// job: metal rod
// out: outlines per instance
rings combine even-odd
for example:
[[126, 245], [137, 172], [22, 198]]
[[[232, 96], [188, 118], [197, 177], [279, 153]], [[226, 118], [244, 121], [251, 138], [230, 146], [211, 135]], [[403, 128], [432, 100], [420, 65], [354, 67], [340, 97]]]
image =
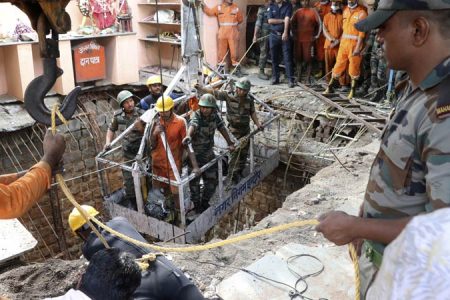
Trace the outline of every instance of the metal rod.
[[219, 199], [221, 203], [223, 199], [223, 170], [222, 159], [219, 159], [218, 162], [218, 172], [219, 178], [218, 182], [219, 192]]
[[35, 156], [34, 154], [29, 147], [25, 142], [22, 136], [20, 134], [19, 136], [22, 142], [28, 150], [35, 161], [37, 163], [39, 161]]
[[168, 239], [163, 242], [165, 243], [169, 242], [178, 238], [186, 235], [192, 232], [189, 231], [186, 231], [182, 233]]
[[249, 144], [250, 150], [250, 173], [252, 174], [254, 170], [254, 138], [252, 135], [249, 140], [250, 146]]
[[132, 174], [134, 185], [136, 199], [137, 209], [139, 213], [143, 214], [144, 212], [144, 204], [142, 196], [141, 187], [140, 175], [138, 162], [135, 161], [132, 166]]
[[365, 125], [367, 128], [376, 133], [381, 134], [381, 130], [375, 126], [365, 120], [354, 114], [350, 111], [344, 108], [338, 104], [327, 98], [321, 94], [315, 91], [303, 84], [302, 83], [298, 83], [298, 85], [308, 92], [319, 98], [321, 100], [327, 104], [341, 111], [345, 114], [349, 116], [351, 118], [357, 120]]
[[186, 218], [185, 214], [186, 214], [185, 208], [184, 197], [184, 185], [182, 184], [178, 186], [179, 198], [180, 213], [181, 221], [181, 227], [183, 230], [186, 226]]

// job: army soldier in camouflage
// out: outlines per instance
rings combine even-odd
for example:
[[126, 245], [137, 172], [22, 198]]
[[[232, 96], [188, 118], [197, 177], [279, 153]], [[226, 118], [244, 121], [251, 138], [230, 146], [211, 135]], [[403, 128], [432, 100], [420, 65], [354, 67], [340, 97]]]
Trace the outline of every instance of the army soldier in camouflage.
[[[233, 136], [240, 139], [250, 133], [250, 117], [253, 121], [258, 129], [262, 130], [263, 128], [257, 117], [253, 99], [248, 95], [251, 85], [250, 81], [245, 77], [239, 80], [235, 85], [237, 90], [233, 93], [229, 93], [225, 91], [219, 91], [210, 89], [200, 88], [200, 91], [204, 91], [212, 94], [219, 100], [226, 101], [228, 127]], [[246, 164], [249, 148], [249, 143], [245, 141], [245, 144], [240, 146], [238, 151], [233, 153], [229, 164], [229, 173], [228, 175], [236, 184], [243, 175], [242, 172], [244, 169]]]
[[[110, 149], [110, 144], [114, 138], [116, 130], [123, 131], [130, 126], [135, 123], [144, 112], [144, 111], [135, 107], [135, 102], [133, 98], [134, 95], [129, 90], [122, 90], [117, 97], [117, 101], [121, 109], [115, 112], [107, 131], [106, 136], [106, 140], [103, 151], [106, 151]], [[135, 128], [123, 138], [122, 148], [124, 160], [127, 161], [133, 160], [138, 152], [141, 140], [143, 135], [138, 128]], [[130, 205], [134, 209], [136, 209], [136, 203], [134, 185], [131, 172], [122, 170], [124, 187], [126, 192], [125, 201], [126, 205]], [[131, 166], [131, 161], [126, 164]]]
[[[199, 105], [199, 110], [195, 111], [191, 119], [186, 137], [183, 141], [185, 145], [192, 143], [198, 165], [201, 168], [216, 157], [213, 150], [215, 129], [219, 131], [228, 143], [230, 151], [234, 151], [234, 145], [225, 127], [225, 124], [216, 111], [216, 100], [212, 94], [205, 94], [200, 98]], [[209, 207], [209, 201], [215, 191], [218, 182], [217, 163], [200, 174], [203, 181], [203, 191], [201, 194], [200, 183], [200, 176], [194, 179], [189, 183], [191, 200], [194, 204], [196, 213], [201, 213]], [[189, 172], [193, 171], [192, 165], [189, 165]]]
[[369, 93], [373, 93], [369, 101], [378, 102], [383, 99], [386, 94], [387, 88], [387, 77], [386, 62], [383, 55], [383, 51], [381, 46], [378, 40], [376, 39], [373, 44], [370, 60], [370, 69], [371, 73], [370, 78], [370, 86], [368, 90]]
[[358, 246], [363, 239], [360, 259], [361, 293], [362, 300], [379, 267], [385, 246], [396, 238], [413, 216], [450, 206], [450, 30], [450, 2], [446, 0], [380, 0], [377, 11], [364, 20], [356, 24], [357, 29], [365, 32], [378, 28], [378, 38], [383, 47], [388, 69], [405, 70], [410, 79], [396, 86], [402, 89], [394, 111], [381, 137], [381, 145], [372, 167], [363, 204], [361, 208], [360, 217], [350, 216], [342, 212], [331, 212], [321, 216], [317, 230], [332, 242], [341, 245], [353, 242]]
[[253, 39], [253, 43], [257, 42], [258, 38], [264, 38], [259, 41], [260, 48], [259, 65], [259, 71], [258, 78], [264, 80], [268, 80], [269, 76], [265, 73], [265, 69], [267, 61], [268, 49], [268, 39], [270, 32], [270, 28], [268, 23], [269, 13], [269, 8], [270, 0], [265, 0], [264, 5], [258, 8], [257, 17]]

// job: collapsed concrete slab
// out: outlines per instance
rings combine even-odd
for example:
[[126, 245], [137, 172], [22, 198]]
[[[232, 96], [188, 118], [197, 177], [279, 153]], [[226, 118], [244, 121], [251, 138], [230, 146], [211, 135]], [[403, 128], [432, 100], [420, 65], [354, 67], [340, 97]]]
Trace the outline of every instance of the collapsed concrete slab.
[[345, 247], [312, 247], [291, 243], [279, 249], [275, 255], [271, 254], [266, 255], [246, 268], [244, 268], [264, 277], [259, 277], [240, 270], [220, 283], [217, 288], [219, 296], [224, 300], [265, 299], [278, 300], [291, 299], [296, 294], [293, 288], [301, 276], [321, 272], [316, 276], [312, 276], [305, 279], [306, 284], [300, 280], [297, 285], [297, 290], [304, 296], [315, 299], [353, 299], [355, 294], [353, 269]]

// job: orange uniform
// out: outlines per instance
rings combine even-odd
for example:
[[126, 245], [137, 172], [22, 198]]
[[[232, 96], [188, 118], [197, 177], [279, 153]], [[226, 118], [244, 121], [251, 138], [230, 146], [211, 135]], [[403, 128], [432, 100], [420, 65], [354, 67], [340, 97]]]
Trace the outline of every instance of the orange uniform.
[[[316, 50], [317, 52], [316, 57], [318, 61], [324, 61], [325, 58], [324, 49], [325, 38], [323, 34], [320, 34], [319, 38], [316, 41]], [[321, 4], [320, 0], [314, 4], [314, 6], [318, 12], [322, 21], [324, 20], [325, 15], [326, 15], [331, 12], [331, 1], [326, 4]]]
[[227, 50], [229, 49], [232, 65], [234, 66], [238, 65], [238, 57], [237, 53], [239, 38], [239, 32], [238, 25], [243, 21], [243, 17], [237, 5], [233, 3], [230, 5], [224, 4], [218, 5], [212, 8], [208, 8], [207, 6], [203, 6], [204, 12], [209, 16], [217, 16], [219, 24], [218, 39], [218, 65], [225, 65], [225, 61]]
[[51, 180], [51, 167], [45, 162], [39, 162], [32, 167], [25, 175], [20, 178], [19, 179], [17, 174], [0, 175], [0, 219], [6, 219], [19, 217], [33, 206], [45, 193], [49, 189]]
[[367, 13], [365, 9], [359, 5], [355, 9], [345, 8], [343, 15], [343, 32], [335, 65], [332, 72], [335, 79], [341, 76], [349, 63], [349, 74], [352, 79], [358, 79], [360, 74], [360, 68], [362, 59], [362, 55], [352, 56], [357, 44], [358, 39], [363, 40], [365, 36], [365, 32], [359, 32], [354, 26], [354, 24], [367, 17]]
[[303, 61], [307, 62], [311, 61], [311, 49], [314, 37], [317, 33], [319, 29], [320, 25], [320, 18], [316, 10], [311, 8], [299, 8], [294, 14], [291, 19], [292, 30], [294, 37], [294, 61]]
[[[165, 135], [168, 145], [169, 146], [179, 173], [181, 173], [182, 164], [183, 148], [182, 141], [186, 136], [187, 127], [185, 119], [175, 114], [166, 122], [161, 118], [159, 119], [160, 123], [164, 128]], [[167, 178], [169, 176], [170, 180], [175, 180], [175, 177], [167, 156], [166, 149], [159, 134], [156, 139], [155, 145], [152, 151], [152, 173], [155, 175]], [[167, 186], [158, 181], [153, 181], [153, 186]], [[176, 188], [172, 191], [175, 192]]]
[[325, 54], [325, 62], [326, 72], [328, 75], [331, 71], [336, 61], [337, 56], [339, 48], [339, 42], [333, 47], [331, 47], [333, 43], [331, 42], [334, 40], [340, 40], [343, 32], [343, 15], [339, 13], [335, 14], [331, 12], [324, 16], [323, 26], [323, 30], [325, 38], [326, 38], [324, 46]]

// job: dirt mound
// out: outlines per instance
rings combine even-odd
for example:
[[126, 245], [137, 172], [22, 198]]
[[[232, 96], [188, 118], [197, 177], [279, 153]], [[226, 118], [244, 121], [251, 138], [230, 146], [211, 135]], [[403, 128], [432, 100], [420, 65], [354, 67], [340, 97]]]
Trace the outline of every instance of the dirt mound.
[[1, 274], [0, 275], [0, 295], [11, 299], [42, 299], [46, 297], [53, 297], [62, 295], [69, 289], [76, 286], [81, 275], [84, 271], [84, 266], [85, 260], [78, 260], [68, 261], [57, 259], [52, 259], [42, 263], [38, 263], [13, 269]]

